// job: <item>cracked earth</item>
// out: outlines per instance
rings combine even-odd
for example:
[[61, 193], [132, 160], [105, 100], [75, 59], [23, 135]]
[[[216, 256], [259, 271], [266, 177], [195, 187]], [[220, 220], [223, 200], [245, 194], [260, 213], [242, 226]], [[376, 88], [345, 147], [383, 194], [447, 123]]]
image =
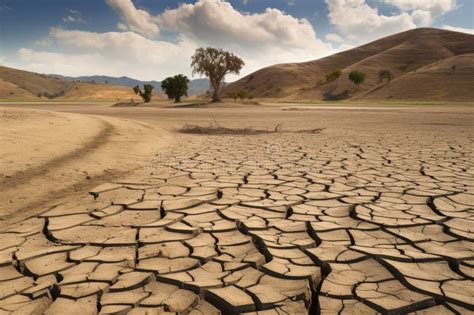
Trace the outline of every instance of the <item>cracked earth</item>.
[[368, 136], [362, 140], [349, 135], [328, 138], [324, 131], [317, 135], [288, 133], [248, 136], [177, 136], [182, 144], [157, 157], [145, 168], [122, 180], [106, 182], [74, 199], [59, 203], [30, 218], [0, 229], [0, 312], [61, 314], [66, 310], [73, 314], [160, 314], [166, 312], [182, 314], [307, 314], [401, 314], [413, 312], [417, 314], [468, 314], [474, 311], [473, 153], [472, 137], [466, 134], [456, 140], [436, 134], [420, 138], [401, 135]]

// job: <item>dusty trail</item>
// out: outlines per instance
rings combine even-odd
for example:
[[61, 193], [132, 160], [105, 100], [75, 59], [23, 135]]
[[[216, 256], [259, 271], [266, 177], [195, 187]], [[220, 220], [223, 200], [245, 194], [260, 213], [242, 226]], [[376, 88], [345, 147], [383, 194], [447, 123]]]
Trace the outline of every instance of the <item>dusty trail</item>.
[[102, 181], [108, 180], [144, 165], [161, 147], [167, 144], [166, 132], [141, 123], [98, 116], [68, 114], [34, 110], [5, 109], [0, 117], [2, 124], [0, 135], [2, 146], [0, 169], [0, 184], [2, 207], [0, 217], [2, 221], [14, 218], [19, 220], [39, 211], [47, 204], [79, 191], [93, 187]]
[[[167, 312], [202, 314], [266, 312], [270, 314], [407, 313], [465, 314], [474, 311], [472, 210], [474, 205], [472, 119], [463, 110], [442, 115], [436, 111], [426, 114], [421, 120], [410, 113], [351, 114], [352, 125], [344, 125], [347, 113], [339, 115], [284, 112], [291, 128], [322, 127], [323, 116], [326, 129], [318, 134], [279, 133], [248, 136], [173, 135], [174, 143], [142, 168], [122, 178], [105, 181], [98, 186], [28, 219], [0, 230], [2, 244], [0, 250], [0, 309], [7, 311], [60, 313], [67, 309], [72, 313]], [[263, 114], [262, 124], [274, 125], [278, 114], [272, 110]], [[160, 120], [171, 129], [176, 120]], [[391, 120], [382, 130], [379, 122]]]

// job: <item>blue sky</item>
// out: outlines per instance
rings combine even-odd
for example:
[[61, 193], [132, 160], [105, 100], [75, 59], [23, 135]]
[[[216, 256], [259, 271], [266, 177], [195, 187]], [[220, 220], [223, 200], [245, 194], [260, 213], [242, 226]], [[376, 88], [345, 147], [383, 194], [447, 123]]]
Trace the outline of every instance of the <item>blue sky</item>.
[[190, 76], [190, 57], [196, 48], [202, 46], [212, 46], [232, 50], [246, 61], [242, 76], [270, 64], [312, 60], [374, 40], [384, 36], [418, 27], [435, 27], [473, 33], [474, 1], [469, 0], [221, 0], [177, 1], [173, 0], [0, 0], [0, 63], [4, 65], [44, 73], [56, 73], [73, 76], [99, 74], [116, 76], [125, 75], [142, 79], [160, 79], [179, 72]]

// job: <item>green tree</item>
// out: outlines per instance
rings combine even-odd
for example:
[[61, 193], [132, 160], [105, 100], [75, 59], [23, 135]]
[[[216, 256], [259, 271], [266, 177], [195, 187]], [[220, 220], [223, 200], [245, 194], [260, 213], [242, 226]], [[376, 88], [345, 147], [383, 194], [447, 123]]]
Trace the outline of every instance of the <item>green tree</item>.
[[144, 84], [143, 91], [140, 89], [139, 85], [135, 86], [133, 89], [134, 93], [141, 96], [143, 99], [145, 103], [147, 103], [151, 101], [152, 91], [154, 88], [152, 85], [148, 84]]
[[207, 48], [198, 48], [192, 58], [191, 66], [193, 69], [193, 74], [204, 75], [209, 78], [212, 89], [213, 89], [212, 102], [220, 102], [219, 94], [219, 90], [224, 80], [226, 75], [230, 73], [239, 74], [241, 69], [244, 65], [244, 61], [232, 53], [219, 49], [209, 47]]
[[176, 104], [177, 103], [181, 102], [181, 98], [184, 96], [188, 96], [187, 92], [188, 90], [188, 83], [191, 81], [187, 77], [181, 74], [178, 74], [173, 77], [169, 77], [162, 81], [161, 86], [162, 89], [167, 95], [169, 99], [174, 99]]
[[363, 72], [356, 70], [354, 70], [350, 72], [348, 76], [349, 80], [352, 82], [359, 88], [360, 85], [363, 84], [366, 79], [366, 74]]
[[379, 83], [384, 82], [382, 81], [387, 80], [387, 85], [392, 80], [393, 76], [393, 74], [391, 70], [386, 68], [385, 69], [381, 69], [378, 74], [379, 79]]

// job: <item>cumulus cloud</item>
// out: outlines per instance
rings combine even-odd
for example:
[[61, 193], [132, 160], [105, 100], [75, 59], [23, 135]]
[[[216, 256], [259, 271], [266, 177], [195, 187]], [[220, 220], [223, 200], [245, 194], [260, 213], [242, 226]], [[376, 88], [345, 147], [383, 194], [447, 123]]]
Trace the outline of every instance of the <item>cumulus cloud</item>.
[[339, 35], [334, 33], [330, 33], [325, 36], [326, 41], [328, 41], [338, 43], [343, 43], [344, 41], [344, 39]]
[[388, 16], [380, 14], [377, 8], [369, 6], [364, 0], [326, 0], [329, 11], [329, 20], [344, 37], [355, 43], [362, 43], [377, 39], [381, 37], [410, 29], [417, 27], [410, 14], [403, 12], [397, 15]]
[[345, 39], [354, 44], [361, 44], [389, 35], [422, 26], [429, 26], [433, 24], [436, 18], [445, 14], [457, 8], [456, 0], [378, 0], [379, 3], [384, 3], [395, 7], [399, 11], [389, 15], [385, 15], [379, 12], [378, 8], [374, 2], [369, 3], [365, 0], [326, 0], [329, 11], [329, 19], [341, 36]]
[[446, 13], [452, 10], [456, 7], [456, 0], [420, 0], [416, 1], [410, 0], [382, 0], [382, 2], [395, 6], [401, 10], [406, 11], [419, 10], [432, 12], [433, 16], [438, 16]]
[[180, 40], [176, 43], [152, 40], [133, 32], [113, 32], [101, 33], [53, 28], [49, 32], [49, 37], [61, 51], [73, 51], [74, 53], [38, 51], [23, 48], [18, 51], [21, 63], [20, 67], [29, 69], [37, 72], [66, 74], [75, 76], [82, 75], [101, 74], [113, 76], [120, 76], [124, 75], [146, 79], [160, 79], [168, 75], [178, 73], [188, 73], [191, 55], [197, 46], [190, 40]]
[[470, 28], [457, 27], [449, 25], [443, 25], [442, 28], [448, 30], [465, 33], [474, 35], [474, 29]]
[[137, 9], [131, 0], [106, 0], [107, 4], [119, 13], [123, 23], [118, 23], [118, 28], [122, 30], [128, 30], [136, 32], [146, 36], [154, 36], [159, 34], [159, 28], [156, 22], [152, 16], [145, 10]]
[[184, 34], [200, 42], [211, 42], [217, 45], [228, 45], [235, 44], [252, 49], [259, 49], [263, 45], [280, 45], [300, 48], [309, 46], [324, 46], [322, 42], [316, 38], [316, 34], [311, 24], [305, 19], [298, 19], [277, 9], [267, 8], [263, 13], [245, 14], [234, 9], [230, 3], [222, 0], [201, 0], [193, 4], [182, 4], [176, 9], [167, 10], [158, 17], [160, 24], [164, 28]]
[[296, 18], [277, 9], [267, 8], [264, 12], [250, 14], [239, 12], [230, 3], [220, 0], [201, 0], [193, 4], [182, 4], [174, 9], [167, 10], [157, 17], [161, 29], [180, 33], [202, 46], [208, 46], [221, 47], [232, 51], [243, 57], [246, 62], [243, 74], [256, 70], [262, 67], [277, 63], [306, 61], [322, 57], [335, 52], [331, 45], [324, 42], [317, 38], [316, 32], [308, 20]]
[[432, 24], [437, 17], [445, 14], [451, 11], [456, 8], [456, 0], [420, 0], [416, 1], [410, 0], [382, 0], [382, 2], [392, 5], [404, 12], [409, 12], [411, 15], [415, 23], [419, 26], [427, 26]]
[[[151, 79], [160, 80], [168, 76], [180, 73], [191, 76], [190, 64], [192, 55], [197, 47], [205, 46], [220, 47], [233, 52], [244, 59], [246, 64], [241, 74], [245, 75], [266, 66], [284, 62], [308, 61], [336, 52], [331, 45], [318, 39], [312, 25], [305, 19], [298, 19], [279, 10], [270, 8], [260, 13], [247, 14], [239, 12], [230, 3], [220, 0], [200, 0], [193, 4], [182, 4], [175, 8], [166, 10], [159, 16], [152, 16], [144, 10], [137, 10], [129, 0], [106, 0], [110, 5], [121, 12], [129, 10], [132, 14], [119, 13], [123, 22], [118, 25], [121, 31], [102, 33], [56, 28], [51, 29], [48, 37], [58, 48], [52, 56], [48, 51], [25, 50], [20, 51], [21, 60], [30, 69], [40, 72], [52, 72], [48, 68], [48, 64], [52, 64], [55, 72], [74, 75], [94, 74], [135, 76], [140, 79]], [[150, 22], [167, 35], [174, 34], [178, 37], [169, 40], [149, 36], [145, 26], [130, 22], [135, 18], [129, 17], [140, 11], [144, 12], [137, 20]], [[80, 64], [81, 67], [70, 67], [71, 64]], [[231, 76], [228, 80], [237, 79]]]

